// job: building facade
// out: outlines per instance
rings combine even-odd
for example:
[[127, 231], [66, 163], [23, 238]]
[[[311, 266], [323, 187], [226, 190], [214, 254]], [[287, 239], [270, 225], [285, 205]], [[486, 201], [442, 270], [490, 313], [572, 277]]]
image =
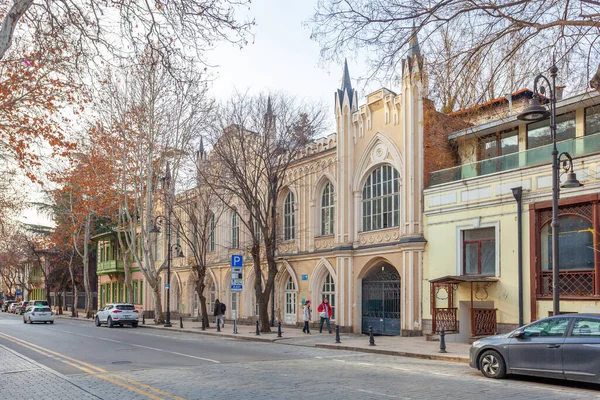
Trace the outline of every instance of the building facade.
[[[451, 118], [436, 112], [431, 101], [427, 99], [427, 81], [418, 44], [414, 37], [409, 54], [402, 66], [400, 94], [384, 88], [367, 95], [362, 105], [352, 84], [347, 64], [344, 68], [341, 88], [335, 92], [336, 132], [314, 141], [288, 172], [290, 184], [280, 193], [278, 215], [279, 223], [278, 265], [273, 306], [276, 320], [292, 325], [301, 324], [301, 307], [309, 298], [315, 306], [327, 297], [333, 309], [333, 323], [347, 331], [366, 332], [371, 325], [375, 332], [388, 335], [418, 335], [422, 334], [423, 254], [425, 248], [422, 194], [430, 171], [451, 165], [454, 156], [448, 157], [449, 147], [446, 137], [453, 123]], [[226, 211], [213, 225], [208, 255], [207, 297], [210, 311], [216, 298], [228, 305], [226, 317], [252, 321], [257, 318], [257, 304], [253, 290], [254, 274], [250, 257], [244, 252], [251, 240], [236, 212]], [[170, 292], [171, 310], [197, 316], [199, 306], [191, 271], [187, 265], [190, 251], [183, 246], [184, 259], [173, 259]], [[230, 261], [233, 254], [244, 255], [243, 292], [232, 295]], [[172, 240], [179, 240], [175, 231]], [[315, 323], [320, 317], [314, 312]]]
[[[531, 91], [522, 90], [470, 110], [462, 111], [453, 115], [470, 123], [468, 128], [454, 131], [447, 137], [456, 150], [457, 166], [432, 172], [424, 192], [425, 236], [428, 240], [423, 283], [423, 318], [426, 332], [438, 332], [443, 329], [460, 341], [504, 331], [552, 314], [551, 200], [552, 196], [552, 143], [548, 120], [528, 124], [515, 118], [524, 106], [523, 98], [531, 97]], [[573, 158], [574, 169], [583, 187], [560, 190], [559, 206], [560, 297], [561, 312], [598, 312], [600, 305], [600, 290], [598, 244], [600, 169], [600, 92], [589, 92], [558, 100], [557, 107], [557, 136], [559, 152], [568, 152]], [[519, 248], [522, 255], [519, 263]]]

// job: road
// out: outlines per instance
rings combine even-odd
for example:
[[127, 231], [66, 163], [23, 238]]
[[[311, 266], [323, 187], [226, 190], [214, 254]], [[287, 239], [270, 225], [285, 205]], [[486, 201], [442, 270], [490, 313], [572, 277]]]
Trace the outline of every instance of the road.
[[[170, 331], [139, 328], [97, 328], [90, 322], [60, 319], [53, 325], [25, 325], [20, 317], [0, 312], [0, 347], [0, 370], [0, 399], [18, 398], [103, 399], [324, 399], [462, 399], [504, 399], [512, 397], [523, 399], [588, 399], [599, 397], [597, 386], [547, 380], [512, 378], [500, 381], [486, 379], [464, 364], [324, 349], [286, 344], [253, 342]], [[35, 390], [44, 390], [42, 395]]]

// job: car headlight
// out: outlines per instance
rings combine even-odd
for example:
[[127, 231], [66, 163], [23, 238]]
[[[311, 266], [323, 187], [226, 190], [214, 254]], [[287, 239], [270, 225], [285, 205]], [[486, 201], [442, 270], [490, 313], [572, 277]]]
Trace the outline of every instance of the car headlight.
[[471, 346], [475, 347], [479, 347], [481, 344], [481, 340], [477, 340], [471, 344], [473, 345]]

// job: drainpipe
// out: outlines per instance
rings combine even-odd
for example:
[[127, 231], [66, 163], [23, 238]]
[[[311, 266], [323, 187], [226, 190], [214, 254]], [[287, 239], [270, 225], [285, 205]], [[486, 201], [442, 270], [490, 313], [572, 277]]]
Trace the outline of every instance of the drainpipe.
[[512, 116], [513, 114], [513, 108], [512, 93], [507, 93], [506, 95], [505, 93], [505, 97], [508, 101], [509, 105], [509, 116]]
[[522, 214], [522, 186], [511, 189], [514, 197], [517, 202], [517, 206], [518, 242], [517, 249], [518, 247], [518, 297], [519, 319], [519, 327], [524, 326], [523, 315], [523, 279], [522, 244], [522, 220], [521, 222]]

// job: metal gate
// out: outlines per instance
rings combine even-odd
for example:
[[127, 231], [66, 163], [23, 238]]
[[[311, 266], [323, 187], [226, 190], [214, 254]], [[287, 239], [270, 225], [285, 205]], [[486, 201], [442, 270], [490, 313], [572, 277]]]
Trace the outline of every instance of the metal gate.
[[362, 281], [362, 333], [369, 333], [369, 326], [372, 326], [374, 334], [385, 335], [400, 335], [400, 276], [396, 269], [390, 264], [381, 264], [371, 269]]

